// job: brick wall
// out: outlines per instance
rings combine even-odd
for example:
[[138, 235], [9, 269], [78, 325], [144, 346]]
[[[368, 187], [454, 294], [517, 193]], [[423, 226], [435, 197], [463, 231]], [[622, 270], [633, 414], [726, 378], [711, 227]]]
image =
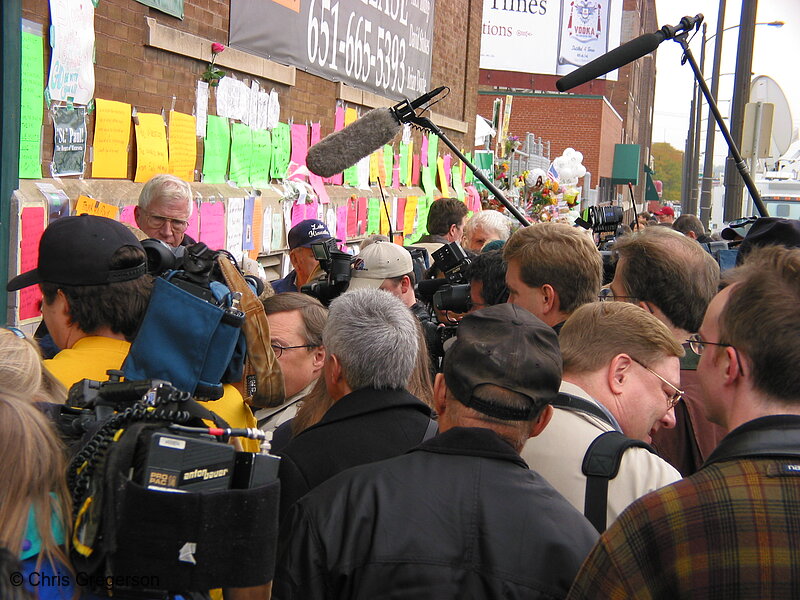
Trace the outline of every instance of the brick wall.
[[[95, 97], [129, 103], [141, 112], [169, 111], [175, 98], [174, 110], [191, 114], [194, 108], [196, 83], [208, 63], [145, 45], [147, 37], [146, 17], [153, 18], [160, 24], [228, 45], [230, 0], [185, 0], [183, 21], [131, 0], [101, 0], [95, 10], [96, 55], [95, 76]], [[471, 147], [467, 142], [473, 137], [480, 39], [480, 24], [482, 5], [480, 0], [455, 0], [450, 3], [438, 3], [435, 10], [431, 86], [446, 85], [451, 88], [450, 96], [435, 107], [436, 113], [471, 124], [467, 135], [444, 130], [457, 145]], [[281, 99], [281, 121], [321, 121], [323, 136], [333, 131], [333, 118], [339, 84], [298, 70], [294, 87], [240, 73], [233, 72], [240, 79], [257, 80], [263, 89], [276, 89]], [[46, 33], [49, 26], [49, 3], [44, 0], [22, 0], [23, 18], [41, 24]], [[43, 142], [44, 174], [49, 173], [49, 162], [53, 149], [52, 126], [45, 115]], [[133, 178], [135, 164], [135, 137], [132, 132], [128, 177]], [[93, 114], [88, 118], [89, 144], [93, 141]], [[209, 98], [209, 114], [215, 114], [214, 93]], [[198, 139], [198, 169], [202, 162], [202, 141]], [[45, 43], [45, 72], [49, 64], [49, 46]], [[86, 177], [91, 176], [88, 163]]]
[[[542, 94], [514, 94], [509, 129], [509, 133], [522, 137], [529, 132], [551, 143], [551, 160], [561, 155], [566, 148], [571, 147], [583, 153], [584, 157], [583, 164], [592, 175], [592, 187], [596, 186], [600, 176], [611, 176], [614, 144], [621, 142], [622, 122], [602, 96], [589, 96]], [[505, 95], [482, 92], [478, 97], [478, 113], [491, 120], [494, 99]]]

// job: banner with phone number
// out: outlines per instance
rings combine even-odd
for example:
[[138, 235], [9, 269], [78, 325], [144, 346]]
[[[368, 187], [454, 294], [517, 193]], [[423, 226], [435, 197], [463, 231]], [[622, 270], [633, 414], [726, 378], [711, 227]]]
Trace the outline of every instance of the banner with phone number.
[[426, 92], [432, 86], [430, 82], [434, 9], [434, 0], [232, 0], [230, 11], [230, 46], [282, 63], [291, 65], [328, 79], [343, 82], [393, 99], [414, 98]]

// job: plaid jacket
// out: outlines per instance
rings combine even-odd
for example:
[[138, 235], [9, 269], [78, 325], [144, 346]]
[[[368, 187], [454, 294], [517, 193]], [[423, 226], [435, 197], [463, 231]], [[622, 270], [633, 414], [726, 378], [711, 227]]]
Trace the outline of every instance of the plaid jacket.
[[640, 599], [673, 598], [734, 599], [800, 598], [800, 415], [780, 415], [756, 419], [737, 428], [725, 437], [700, 471], [694, 475], [651, 493], [632, 504], [602, 536], [582, 567], [567, 598]]

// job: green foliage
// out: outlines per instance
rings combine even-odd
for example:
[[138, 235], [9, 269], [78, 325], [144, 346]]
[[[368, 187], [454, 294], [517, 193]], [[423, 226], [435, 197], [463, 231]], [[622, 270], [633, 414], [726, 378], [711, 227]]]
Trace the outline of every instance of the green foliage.
[[662, 196], [662, 201], [669, 201], [677, 204], [681, 202], [682, 175], [683, 157], [684, 153], [665, 142], [652, 144], [651, 152], [654, 158], [654, 166], [655, 174], [652, 178], [661, 180], [663, 185]]

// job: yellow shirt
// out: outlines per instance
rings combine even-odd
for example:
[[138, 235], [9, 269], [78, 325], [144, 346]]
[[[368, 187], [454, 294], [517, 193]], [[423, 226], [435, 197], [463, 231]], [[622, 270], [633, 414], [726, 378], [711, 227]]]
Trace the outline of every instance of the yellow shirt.
[[[101, 336], [88, 336], [78, 340], [70, 349], [61, 350], [53, 359], [45, 360], [44, 365], [67, 389], [83, 379], [102, 381], [108, 380], [107, 370], [120, 369], [130, 349], [130, 342]], [[218, 400], [199, 403], [221, 417], [233, 428], [257, 428], [257, 421], [249, 407], [245, 404], [241, 395], [232, 385], [224, 384], [224, 395]], [[259, 452], [259, 445], [257, 441], [240, 437], [244, 451]]]

